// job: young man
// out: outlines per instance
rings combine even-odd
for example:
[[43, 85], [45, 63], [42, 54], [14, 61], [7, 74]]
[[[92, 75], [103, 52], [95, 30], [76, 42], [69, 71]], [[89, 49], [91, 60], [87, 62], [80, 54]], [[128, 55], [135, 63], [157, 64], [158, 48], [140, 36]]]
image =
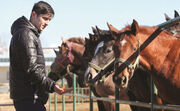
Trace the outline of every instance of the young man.
[[11, 31], [12, 37], [10, 45], [10, 96], [13, 100], [16, 111], [46, 111], [46, 109], [44, 105], [47, 101], [49, 92], [55, 92], [59, 94], [65, 93], [64, 92], [64, 90], [56, 85], [55, 82], [48, 77], [46, 77], [45, 68], [45, 62], [43, 53], [39, 37], [40, 34], [48, 25], [50, 21], [53, 18], [54, 14], [54, 10], [48, 3], [41, 1], [37, 3], [36, 2], [32, 10], [30, 20], [23, 16], [19, 18], [12, 24]]

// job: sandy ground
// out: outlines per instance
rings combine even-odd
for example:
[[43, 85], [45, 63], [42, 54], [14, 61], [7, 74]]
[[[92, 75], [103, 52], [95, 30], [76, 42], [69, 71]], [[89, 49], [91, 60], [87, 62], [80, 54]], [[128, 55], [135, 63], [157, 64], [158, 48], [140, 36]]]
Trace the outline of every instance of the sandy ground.
[[[10, 99], [9, 98], [9, 93], [4, 93], [0, 94], [0, 111], [15, 111], [14, 107], [13, 106], [12, 100]], [[80, 101], [80, 103], [77, 103], [76, 106], [76, 110], [79, 111], [89, 111], [89, 103], [87, 102], [81, 103], [81, 100], [83, 99], [79, 99]], [[73, 111], [73, 103], [66, 103], [65, 107], [65, 111]], [[129, 107], [129, 105], [127, 105], [121, 104], [120, 107], [120, 111], [131, 111]], [[53, 98], [54, 98], [53, 95], [55, 94], [52, 94], [51, 99], [52, 97], [51, 110], [51, 111], [55, 111], [54, 108], [55, 108], [53, 102], [54, 101]], [[62, 111], [62, 104], [60, 101], [57, 105], [57, 111]], [[93, 111], [98, 111], [96, 102], [94, 102], [93, 105]], [[49, 103], [46, 104], [47, 111], [49, 111]], [[73, 98], [71, 97], [66, 97], [66, 100], [70, 100]], [[58, 96], [58, 102], [61, 98], [61, 96]]]

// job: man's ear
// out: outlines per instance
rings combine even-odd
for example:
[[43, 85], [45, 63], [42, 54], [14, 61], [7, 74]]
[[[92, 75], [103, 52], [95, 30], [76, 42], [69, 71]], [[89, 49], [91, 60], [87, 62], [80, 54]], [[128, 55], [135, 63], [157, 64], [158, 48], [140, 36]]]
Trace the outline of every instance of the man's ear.
[[36, 19], [37, 15], [38, 14], [34, 11], [32, 11], [30, 18], [31, 23], [34, 25], [34, 20]]
[[31, 17], [33, 17], [37, 16], [37, 14], [34, 10], [33, 12], [32, 10]]

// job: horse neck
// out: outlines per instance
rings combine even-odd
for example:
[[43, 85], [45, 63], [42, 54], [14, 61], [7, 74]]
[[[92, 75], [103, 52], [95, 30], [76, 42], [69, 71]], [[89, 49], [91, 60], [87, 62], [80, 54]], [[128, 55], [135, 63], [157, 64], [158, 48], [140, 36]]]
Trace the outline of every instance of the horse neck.
[[[164, 61], [169, 53], [169, 52], [171, 49], [174, 43], [177, 39], [176, 38], [169, 35], [164, 31], [162, 32], [152, 41], [147, 45], [147, 47], [143, 48], [145, 49], [141, 51], [140, 56], [140, 64], [149, 70], [153, 71], [152, 70], [152, 68], [156, 70], [156, 71], [160, 70], [161, 66], [163, 65]], [[139, 34], [140, 39], [141, 41], [141, 45], [148, 39], [149, 35], [150, 34]], [[152, 32], [153, 34], [153, 31]]]
[[82, 57], [85, 50], [85, 49], [84, 45], [75, 43], [72, 43], [72, 49], [70, 49], [78, 55], [78, 56]]
[[88, 61], [85, 59], [83, 55], [84, 55], [85, 50], [85, 46], [81, 44], [76, 43], [72, 43], [72, 50], [71, 48], [72, 52], [72, 53], [74, 57], [76, 62], [74, 62], [76, 66], [77, 64], [79, 66], [80, 65], [81, 70], [85, 70], [87, 66]]

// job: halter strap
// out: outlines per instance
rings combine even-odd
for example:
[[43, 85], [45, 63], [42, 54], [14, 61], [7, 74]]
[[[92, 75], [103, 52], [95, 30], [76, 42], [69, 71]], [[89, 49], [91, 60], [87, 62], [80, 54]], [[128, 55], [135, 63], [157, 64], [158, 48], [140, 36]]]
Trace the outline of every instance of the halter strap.
[[111, 61], [102, 68], [91, 62], [89, 62], [90, 67], [91, 67], [97, 70], [98, 72], [99, 73], [104, 70], [115, 61], [115, 59], [114, 57]]

